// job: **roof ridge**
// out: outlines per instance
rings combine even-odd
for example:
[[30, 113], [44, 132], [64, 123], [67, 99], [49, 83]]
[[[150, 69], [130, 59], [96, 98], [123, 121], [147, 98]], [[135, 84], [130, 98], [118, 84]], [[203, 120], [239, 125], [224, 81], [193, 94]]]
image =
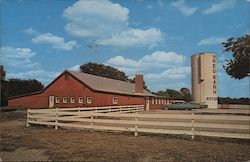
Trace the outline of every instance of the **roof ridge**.
[[83, 72], [79, 72], [70, 70], [64, 70], [70, 72], [72, 74], [73, 73], [84, 74], [91, 75], [91, 76], [100, 78], [113, 80], [121, 82], [125, 82], [131, 84], [136, 84], [128, 81], [125, 81], [117, 79], [107, 77], [95, 75], [93, 74]]

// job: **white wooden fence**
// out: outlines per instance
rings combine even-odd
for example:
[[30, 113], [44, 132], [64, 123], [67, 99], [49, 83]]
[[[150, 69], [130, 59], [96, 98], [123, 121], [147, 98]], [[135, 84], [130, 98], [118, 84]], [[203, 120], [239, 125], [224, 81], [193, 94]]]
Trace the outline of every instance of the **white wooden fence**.
[[[59, 127], [68, 127], [95, 130], [125, 131], [134, 132], [136, 137], [139, 132], [148, 133], [175, 134], [190, 135], [192, 139], [196, 136], [209, 136], [222, 137], [235, 138], [250, 139], [250, 118], [249, 114], [236, 113], [236, 115], [222, 113], [216, 114], [206, 114], [202, 114], [202, 112], [191, 111], [190, 113], [180, 114], [167, 114], [166, 110], [164, 114], [148, 113], [149, 114], [136, 113], [127, 113], [130, 112], [137, 112], [143, 110], [143, 105], [136, 105], [132, 106], [127, 106], [107, 108], [102, 107], [95, 109], [91, 108], [88, 109], [92, 111], [86, 111], [87, 108], [49, 109], [44, 110], [28, 109], [27, 116], [27, 127], [31, 124], [38, 124], [54, 126], [56, 130]], [[125, 110], [120, 110], [120, 108]]]

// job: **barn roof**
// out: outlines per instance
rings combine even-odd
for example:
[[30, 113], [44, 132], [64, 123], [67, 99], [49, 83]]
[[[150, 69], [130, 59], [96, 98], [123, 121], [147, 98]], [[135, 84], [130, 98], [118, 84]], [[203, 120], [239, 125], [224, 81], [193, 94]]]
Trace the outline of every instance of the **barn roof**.
[[[89, 74], [80, 72], [77, 72], [69, 70], [66, 70], [62, 73], [47, 86], [42, 90], [37, 92], [30, 93], [14, 96], [7, 98], [10, 99], [16, 98], [33, 95], [40, 94], [50, 87], [57, 79], [63, 75], [63, 74], [68, 73], [71, 75], [83, 84], [87, 85], [87, 86], [93, 90], [102, 92], [111, 93], [115, 93], [127, 95], [140, 96], [149, 96], [153, 97], [157, 95], [155, 95], [144, 89], [143, 92], [144, 93], [135, 93], [135, 84], [129, 82], [112, 79]], [[160, 96], [156, 96], [158, 97], [160, 97]]]
[[142, 94], [135, 93], [135, 83], [131, 83], [129, 82], [123, 81], [107, 78], [85, 73], [66, 70], [66, 71], [88, 86], [92, 89], [99, 91], [106, 92], [116, 93], [130, 95], [150, 96], [156, 96], [144, 89]]

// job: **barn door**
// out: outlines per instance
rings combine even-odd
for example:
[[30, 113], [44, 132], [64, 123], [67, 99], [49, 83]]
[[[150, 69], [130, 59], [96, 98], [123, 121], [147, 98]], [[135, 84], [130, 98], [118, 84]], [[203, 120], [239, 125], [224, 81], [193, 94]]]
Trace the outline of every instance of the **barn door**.
[[149, 111], [150, 109], [149, 102], [149, 98], [147, 98], [146, 101], [146, 111]]
[[55, 97], [53, 96], [49, 96], [49, 108], [53, 108], [55, 104]]

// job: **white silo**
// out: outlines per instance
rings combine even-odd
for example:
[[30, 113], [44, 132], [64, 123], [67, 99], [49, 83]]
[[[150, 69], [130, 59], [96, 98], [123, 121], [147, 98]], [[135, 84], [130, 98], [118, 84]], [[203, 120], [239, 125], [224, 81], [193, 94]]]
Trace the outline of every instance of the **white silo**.
[[217, 85], [217, 71], [216, 54], [212, 53], [201, 53], [193, 55], [192, 54], [191, 62], [192, 60], [191, 66], [192, 64], [192, 100], [197, 103], [208, 105], [208, 108], [218, 108], [218, 104]]

